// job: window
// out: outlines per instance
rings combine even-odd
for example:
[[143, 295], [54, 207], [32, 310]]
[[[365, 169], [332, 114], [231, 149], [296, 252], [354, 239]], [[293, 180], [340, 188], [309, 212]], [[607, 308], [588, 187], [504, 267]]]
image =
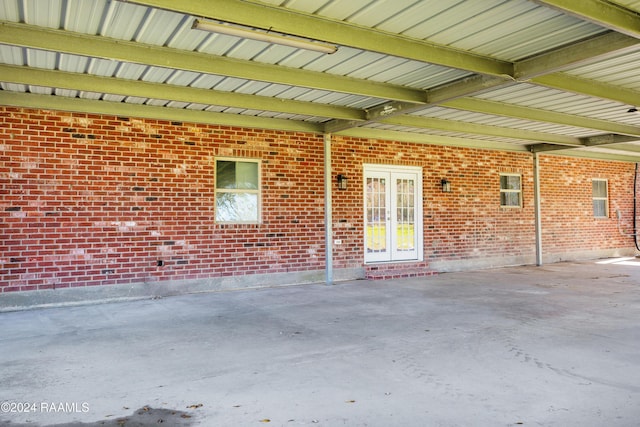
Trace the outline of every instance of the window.
[[500, 207], [522, 207], [521, 186], [521, 176], [517, 174], [500, 174]]
[[260, 204], [261, 200], [260, 181], [260, 162], [256, 160], [216, 159], [216, 184], [215, 188], [216, 210], [215, 217], [217, 222], [240, 223], [258, 223], [260, 219]]
[[594, 217], [604, 218], [608, 217], [608, 184], [607, 180], [599, 179], [592, 179], [592, 187], [593, 209]]

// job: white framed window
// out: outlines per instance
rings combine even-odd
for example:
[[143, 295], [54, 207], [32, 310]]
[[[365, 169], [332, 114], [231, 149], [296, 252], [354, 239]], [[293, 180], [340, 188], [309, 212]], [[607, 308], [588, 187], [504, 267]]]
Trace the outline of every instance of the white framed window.
[[522, 207], [522, 197], [521, 174], [514, 174], [500, 173], [500, 207], [518, 208]]
[[605, 179], [592, 179], [592, 188], [593, 210], [594, 217], [599, 218], [607, 218], [609, 209], [608, 208], [608, 181]]
[[259, 223], [261, 216], [261, 161], [253, 159], [221, 158], [217, 158], [215, 170], [215, 218], [218, 223]]

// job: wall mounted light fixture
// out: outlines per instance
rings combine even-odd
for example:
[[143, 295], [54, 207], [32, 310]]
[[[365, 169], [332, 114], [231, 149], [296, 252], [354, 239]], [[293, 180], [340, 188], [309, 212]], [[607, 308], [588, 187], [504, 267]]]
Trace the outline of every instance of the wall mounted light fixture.
[[441, 181], [442, 192], [447, 193], [448, 193], [452, 192], [450, 180], [449, 182], [448, 180], [443, 178]]
[[347, 183], [348, 179], [345, 175], [339, 174], [338, 176], [337, 174], [337, 179], [338, 189], [342, 190], [346, 190], [347, 188]]
[[333, 53], [337, 51], [337, 46], [312, 40], [301, 39], [294, 36], [290, 37], [286, 37], [283, 35], [262, 31], [258, 29], [242, 27], [235, 25], [224, 23], [220, 23], [198, 19], [193, 22], [192, 28], [206, 31], [255, 40], [298, 48], [310, 50], [327, 54]]
[[630, 108], [629, 108], [627, 112], [630, 113], [634, 113], [638, 112], [638, 109], [634, 106]]

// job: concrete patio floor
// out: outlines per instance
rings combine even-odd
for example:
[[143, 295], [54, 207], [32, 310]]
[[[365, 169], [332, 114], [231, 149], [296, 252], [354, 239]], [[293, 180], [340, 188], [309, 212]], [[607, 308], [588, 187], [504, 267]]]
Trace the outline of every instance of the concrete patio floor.
[[361, 281], [189, 295], [168, 298], [0, 313], [0, 426], [299, 426], [634, 426], [640, 424], [640, 258], [497, 269], [391, 281]]

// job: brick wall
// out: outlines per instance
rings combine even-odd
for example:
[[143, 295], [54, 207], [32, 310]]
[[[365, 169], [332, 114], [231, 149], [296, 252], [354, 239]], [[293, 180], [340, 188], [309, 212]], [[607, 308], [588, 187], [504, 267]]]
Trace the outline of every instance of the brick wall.
[[[593, 160], [583, 160], [565, 157], [543, 156], [540, 160], [540, 178], [542, 190], [541, 200], [543, 223], [543, 250], [551, 262], [571, 258], [570, 253], [596, 251], [618, 248], [634, 247], [633, 238], [622, 236], [619, 231], [616, 211], [620, 210], [622, 228], [627, 232], [631, 232], [633, 225], [633, 202], [634, 164], [621, 162], [608, 162]], [[593, 213], [592, 190], [592, 182], [594, 178], [608, 180], [609, 210], [607, 218], [595, 218]]]
[[[336, 266], [346, 266], [357, 260], [361, 261], [363, 255], [361, 231], [363, 227], [362, 200], [362, 163], [423, 166], [424, 260], [464, 261], [474, 258], [535, 256], [535, 247], [532, 162], [530, 154], [500, 152], [496, 151], [349, 138], [336, 137], [333, 146], [333, 166], [335, 171], [356, 178], [347, 191], [339, 193], [334, 200], [335, 236], [343, 241], [343, 245], [336, 248]], [[522, 175], [524, 204], [522, 209], [500, 208], [500, 172], [518, 173]], [[443, 177], [451, 181], [452, 193], [443, 193], [441, 187]]]
[[[322, 160], [322, 138], [315, 135], [218, 127], [125, 118], [3, 108], [1, 116], [3, 122], [0, 145], [2, 199], [1, 203], [0, 282], [3, 291], [24, 290], [188, 279], [324, 269], [324, 234]], [[214, 156], [235, 156], [263, 159], [263, 223], [259, 225], [217, 225], [214, 221]]]
[[[316, 271], [324, 269], [324, 235], [323, 142], [319, 135], [2, 107], [0, 111], [0, 193], [0, 291], [10, 291], [198, 279], [259, 274]], [[341, 137], [333, 138], [333, 175], [344, 174], [350, 178], [348, 191], [333, 190], [334, 238], [343, 242], [335, 247], [334, 265], [336, 269], [363, 268], [362, 164], [366, 163], [423, 166], [425, 262], [465, 262], [490, 258], [531, 259], [535, 254], [532, 155]], [[614, 210], [619, 208], [627, 219], [632, 215], [633, 164], [541, 156], [545, 251], [561, 254], [574, 251], [633, 247], [632, 239], [618, 235]], [[214, 158], [218, 156], [262, 159], [263, 221], [260, 225], [221, 225], [214, 222]], [[499, 172], [522, 173], [524, 203], [522, 209], [504, 209], [499, 206]], [[609, 179], [612, 218], [594, 220], [591, 211], [591, 181], [595, 176]], [[440, 189], [440, 178], [449, 178], [454, 192], [445, 194]]]

